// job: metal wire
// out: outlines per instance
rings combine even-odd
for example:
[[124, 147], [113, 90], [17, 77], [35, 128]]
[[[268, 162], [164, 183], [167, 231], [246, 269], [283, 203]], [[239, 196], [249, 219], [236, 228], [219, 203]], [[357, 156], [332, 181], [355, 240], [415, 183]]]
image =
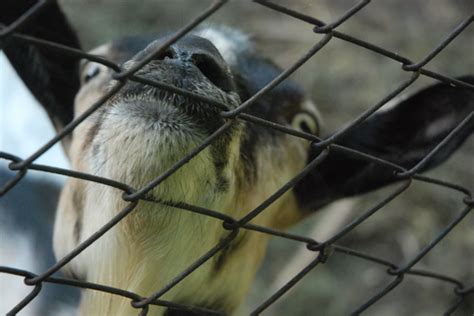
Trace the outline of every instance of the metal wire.
[[[204, 96], [163, 83], [141, 78], [136, 74], [144, 65], [225, 5], [227, 1], [221, 0], [214, 3], [128, 71], [109, 60], [63, 45], [21, 34], [21, 27], [42, 10], [49, 1], [40, 1], [11, 24], [0, 29], [0, 46], [10, 36], [26, 43], [57, 51], [78, 58], [84, 58], [105, 65], [114, 71], [117, 82], [113, 88], [42, 147], [25, 159], [0, 151], [0, 158], [9, 162], [9, 168], [17, 174], [0, 187], [0, 196], [7, 194], [31, 169], [98, 183], [121, 190], [128, 205], [106, 224], [46, 271], [38, 275], [12, 267], [0, 267], [0, 273], [25, 277], [25, 284], [31, 287], [31, 292], [13, 307], [9, 314], [17, 313], [34, 299], [41, 291], [43, 282], [53, 283], [104, 292], [128, 298], [139, 315], [146, 315], [150, 304], [218, 316], [219, 312], [197, 307], [178, 304], [159, 299], [196, 269], [217, 254], [234, 240], [240, 230], [249, 230], [305, 244], [308, 250], [314, 253], [314, 260], [271, 296], [254, 309], [252, 315], [260, 314], [309, 273], [335, 253], [356, 257], [369, 263], [386, 267], [387, 274], [394, 277], [381, 291], [370, 297], [366, 297], [366, 302], [355, 308], [352, 315], [358, 315], [383, 298], [408, 277], [430, 278], [453, 286], [453, 304], [446, 307], [445, 315], [452, 314], [465, 300], [473, 299], [474, 286], [441, 273], [412, 268], [468, 215], [474, 206], [471, 190], [455, 184], [416, 174], [466, 124], [473, 120], [473, 112], [419, 163], [410, 170], [373, 156], [334, 144], [340, 137], [352, 131], [354, 127], [366, 119], [381, 107], [411, 85], [422, 75], [451, 84], [474, 90], [473, 85], [427, 69], [427, 65], [473, 22], [474, 15], [468, 16], [419, 62], [415, 62], [394, 52], [335, 30], [369, 4], [371, 0], [363, 0], [348, 10], [333, 22], [325, 23], [318, 19], [266, 0], [254, 0], [254, 3], [310, 24], [316, 34], [325, 35], [289, 67], [257, 93], [233, 110], [228, 110], [225, 104]], [[128, 80], [135, 81], [212, 104], [222, 110], [221, 116], [229, 120], [203, 142], [143, 188], [133, 188], [127, 184], [89, 174], [33, 163], [37, 159], [72, 131], [123, 87]], [[239, 120], [259, 125], [311, 141], [313, 146], [324, 150], [302, 171], [257, 207], [241, 218], [233, 218], [224, 210], [211, 210], [189, 204], [164, 201], [151, 197], [147, 193], [186, 164]], [[51, 277], [54, 273], [92, 244], [134, 210], [140, 200], [171, 206], [184, 212], [191, 212], [222, 221], [223, 227], [229, 231], [227, 236], [178, 275], [171, 282], [148, 297], [144, 297], [126, 290], [72, 279]], [[292, 129], [242, 112], [265, 94], [302, 66], [328, 43], [334, 39], [342, 40], [401, 63], [401, 70], [412, 73], [409, 78], [398, 85], [386, 96], [329, 138], [323, 140], [313, 135]], [[396, 172], [404, 179], [400, 186], [381, 201], [377, 203], [325, 241], [319, 242], [314, 239], [251, 224], [248, 222], [263, 211], [283, 194], [290, 189], [305, 175], [326, 158], [330, 150], [340, 151], [367, 160]], [[406, 263], [395, 263], [385, 259], [341, 246], [335, 243], [410, 187], [413, 181], [420, 182], [459, 192], [459, 199], [466, 205], [450, 222], [433, 237], [432, 241]]]

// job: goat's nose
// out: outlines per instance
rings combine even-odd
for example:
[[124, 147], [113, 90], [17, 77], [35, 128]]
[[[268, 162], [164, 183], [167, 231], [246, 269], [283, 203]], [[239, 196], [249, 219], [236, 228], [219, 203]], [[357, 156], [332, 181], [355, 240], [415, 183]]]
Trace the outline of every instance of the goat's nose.
[[173, 59], [194, 64], [206, 78], [210, 80], [214, 85], [227, 92], [234, 89], [234, 84], [232, 80], [227, 66], [224, 60], [215, 46], [208, 40], [198, 36], [188, 35], [171, 46], [166, 50], [154, 58], [157, 60]]

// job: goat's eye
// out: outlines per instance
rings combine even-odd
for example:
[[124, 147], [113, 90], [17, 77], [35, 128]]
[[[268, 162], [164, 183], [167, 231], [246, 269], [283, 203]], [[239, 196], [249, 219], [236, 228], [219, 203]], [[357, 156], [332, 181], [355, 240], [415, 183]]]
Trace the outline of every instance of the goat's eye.
[[99, 65], [90, 65], [86, 70], [84, 74], [83, 81], [85, 84], [100, 73], [100, 69]]
[[293, 117], [292, 122], [292, 127], [307, 133], [313, 134], [317, 134], [319, 133], [319, 129], [318, 122], [315, 116], [312, 114], [308, 112], [304, 111], [298, 113]]

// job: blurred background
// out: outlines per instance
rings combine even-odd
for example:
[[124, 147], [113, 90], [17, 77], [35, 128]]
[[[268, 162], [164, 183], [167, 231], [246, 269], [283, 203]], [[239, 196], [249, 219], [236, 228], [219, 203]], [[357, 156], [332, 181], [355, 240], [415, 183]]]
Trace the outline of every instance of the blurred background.
[[[402, 71], [399, 63], [335, 38], [292, 76], [312, 95], [324, 117], [326, 134], [339, 129], [383, 98], [412, 74]], [[410, 260], [427, 244], [463, 209], [462, 196], [456, 192], [442, 187], [414, 181], [409, 189], [337, 243], [402, 265]], [[416, 61], [421, 60], [463, 20], [474, 13], [474, 2], [470, 0], [384, 0], [371, 3], [337, 29]], [[264, 315], [348, 315], [393, 280], [383, 266], [335, 252], [324, 265], [319, 265], [285, 295], [267, 310]], [[171, 0], [165, 1], [59, 0], [77, 31], [86, 50], [117, 37], [143, 33], [152, 34], [182, 26], [208, 6], [212, 1]], [[211, 25], [228, 25], [250, 33], [260, 51], [285, 69], [322, 37], [313, 33], [311, 25], [248, 1], [231, 1], [205, 22]], [[22, 87], [16, 83], [2, 58], [0, 62], [0, 149], [25, 157], [53, 136], [45, 115], [35, 114], [38, 109]], [[455, 301], [452, 285], [426, 278], [406, 276], [404, 282], [366, 311], [363, 315], [440, 315]], [[314, 253], [309, 253], [298, 243], [274, 238], [247, 302], [240, 310], [241, 315], [248, 314], [314, 258]], [[442, 273], [463, 281], [468, 286], [474, 284], [474, 217], [471, 213], [415, 267]], [[293, 228], [292, 232], [323, 240], [395, 190], [395, 185], [364, 196], [339, 202], [322, 209], [302, 224]], [[474, 72], [474, 30], [472, 24], [425, 68], [453, 77]], [[472, 137], [443, 166], [427, 174], [474, 190], [474, 138]], [[276, 2], [327, 22], [333, 21], [359, 1], [347, 0], [290, 0]], [[7, 205], [4, 198], [0, 202], [1, 211], [11, 218], [34, 216], [37, 207], [53, 210], [51, 204]], [[473, 295], [459, 307], [455, 315], [471, 315], [474, 311]], [[59, 166], [66, 166], [59, 149], [41, 162]], [[31, 171], [25, 181], [47, 181], [59, 188], [61, 179], [50, 180]], [[422, 77], [407, 89], [408, 93], [435, 82], [429, 78]], [[15, 238], [0, 227], [2, 243], [15, 245]], [[0, 265], [4, 265], [7, 257], [7, 247], [0, 247]], [[41, 249], [33, 247], [26, 252], [36, 251], [34, 258], [41, 258]], [[31, 223], [50, 228], [51, 221]], [[15, 210], [30, 209], [29, 215]], [[59, 307], [58, 314], [69, 314]], [[52, 201], [57, 192], [52, 189]], [[75, 299], [65, 302], [74, 305]], [[32, 260], [24, 259], [24, 266]], [[57, 295], [57, 302], [65, 299]], [[30, 310], [31, 316], [39, 312]], [[15, 226], [10, 218], [10, 228]], [[0, 292], [5, 291], [0, 282]], [[10, 117], [23, 118], [14, 121]]]

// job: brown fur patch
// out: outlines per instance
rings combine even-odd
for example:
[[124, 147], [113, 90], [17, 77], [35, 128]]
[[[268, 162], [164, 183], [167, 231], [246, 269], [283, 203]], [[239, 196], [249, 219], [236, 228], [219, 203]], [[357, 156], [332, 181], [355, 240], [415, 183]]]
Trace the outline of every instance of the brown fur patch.
[[73, 228], [73, 235], [75, 243], [78, 244], [80, 241], [82, 229], [82, 224], [83, 218], [82, 218], [84, 206], [84, 185], [80, 183], [80, 179], [75, 181], [76, 190], [72, 190], [72, 200], [73, 206], [76, 212], [76, 219]]

